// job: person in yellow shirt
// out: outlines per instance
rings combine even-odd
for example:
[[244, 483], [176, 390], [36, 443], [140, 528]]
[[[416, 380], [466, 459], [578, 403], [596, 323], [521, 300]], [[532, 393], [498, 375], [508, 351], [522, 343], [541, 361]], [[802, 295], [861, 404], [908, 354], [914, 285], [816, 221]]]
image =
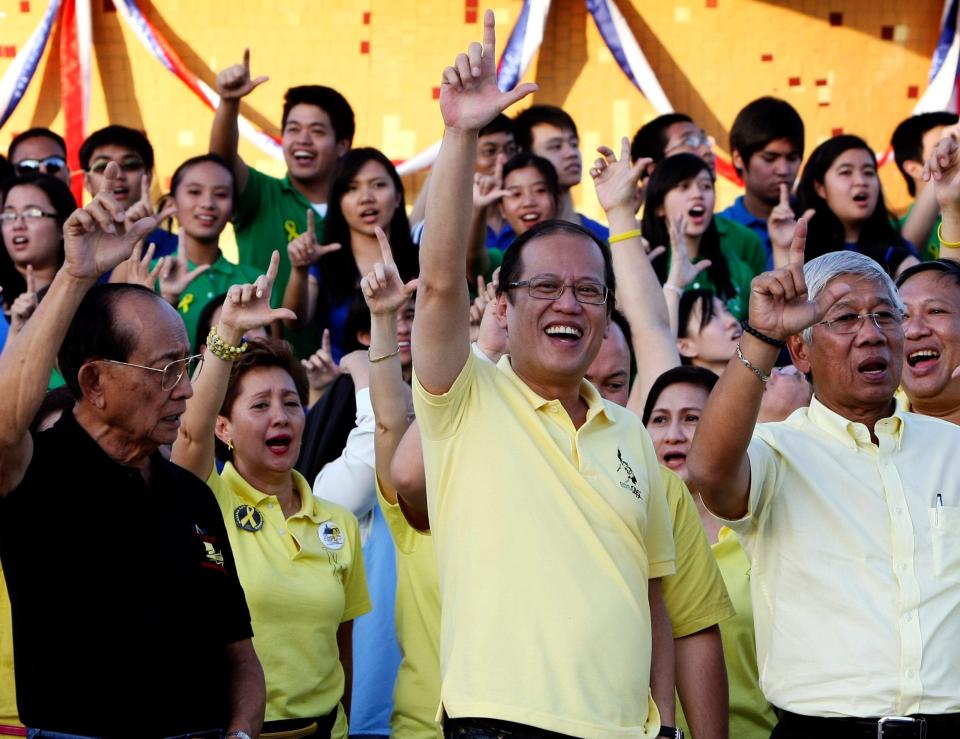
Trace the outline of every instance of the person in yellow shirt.
[[[370, 611], [357, 520], [347, 509], [313, 496], [310, 485], [293, 467], [299, 454], [307, 392], [306, 377], [287, 343], [266, 339], [243, 340], [245, 331], [288, 316], [289, 311], [270, 308], [269, 301], [279, 255], [275, 252], [267, 273], [252, 284], [234, 286], [229, 290], [219, 324], [207, 337], [206, 369], [195, 380], [195, 393], [188, 403], [171, 459], [208, 482], [220, 505], [252, 616], [255, 647], [264, 666], [268, 702], [263, 737], [346, 737], [351, 679], [352, 619]], [[226, 445], [229, 460], [221, 473], [214, 465], [215, 438]]]
[[[429, 516], [438, 560], [441, 600], [441, 697], [445, 736], [542, 736], [547, 732], [584, 737], [655, 737], [660, 723], [650, 689], [672, 696], [672, 642], [658, 579], [673, 572], [673, 549], [665, 493], [651, 443], [635, 415], [604, 401], [583, 376], [600, 347], [609, 319], [613, 278], [607, 247], [580, 226], [553, 220], [529, 230], [507, 251], [500, 276], [497, 315], [509, 332], [512, 352], [495, 365], [476, 357], [470, 349], [465, 266], [471, 208], [472, 169], [478, 130], [503, 109], [533, 91], [533, 84], [502, 93], [496, 83], [493, 12], [484, 14], [484, 45], [475, 44], [443, 73], [439, 103], [446, 127], [427, 203], [413, 341], [415, 406], [423, 440]], [[511, 472], [490, 478], [490, 471], [508, 467]]]
[[[687, 462], [692, 486], [700, 492], [707, 508], [738, 534], [749, 557], [761, 688], [779, 713], [772, 739], [865, 735], [940, 738], [960, 735], [960, 624], [956, 617], [960, 603], [960, 482], [953, 473], [960, 432], [954, 424], [897, 409], [893, 396], [901, 378], [904, 338], [903, 305], [890, 278], [875, 261], [854, 252], [832, 252], [804, 264], [806, 222], [800, 218], [787, 265], [757, 277], [753, 282], [749, 320], [737, 352], [706, 404]], [[754, 425], [765, 382], [782, 345], [787, 344], [796, 367], [813, 377], [814, 397], [809, 408], [796, 411], [785, 422]]]

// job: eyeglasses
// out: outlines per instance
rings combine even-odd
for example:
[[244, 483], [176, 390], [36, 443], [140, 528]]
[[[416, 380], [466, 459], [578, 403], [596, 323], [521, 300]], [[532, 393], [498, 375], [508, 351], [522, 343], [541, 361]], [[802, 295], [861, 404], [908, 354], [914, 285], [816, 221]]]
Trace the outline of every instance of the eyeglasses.
[[665, 154], [685, 146], [691, 149], [698, 149], [703, 146], [707, 146], [712, 147], [713, 143], [713, 139], [702, 130], [696, 133], [691, 133], [672, 145], [665, 149]]
[[567, 285], [558, 279], [538, 277], [528, 280], [509, 283], [505, 286], [509, 289], [525, 287], [531, 297], [544, 300], [555, 300], [560, 298], [566, 288], [571, 288], [575, 299], [582, 304], [600, 305], [605, 303], [609, 294], [609, 290], [605, 285], [589, 280]]
[[0, 221], [5, 222], [12, 222], [21, 217], [30, 220], [34, 220], [44, 218], [58, 218], [56, 213], [43, 211], [40, 207], [27, 207], [24, 211], [8, 210], [0, 211]]
[[158, 368], [108, 359], [97, 360], [117, 365], [134, 367], [154, 372], [162, 372], [161, 383], [161, 389], [165, 391], [171, 390], [179, 384], [185, 372], [191, 377], [196, 378], [202, 369], [203, 355], [197, 354], [186, 358], [172, 361], [163, 368]]
[[892, 330], [903, 323], [903, 317], [898, 313], [890, 311], [881, 311], [859, 314], [847, 313], [835, 319], [822, 321], [816, 324], [825, 326], [836, 334], [853, 334], [859, 332], [865, 319], [870, 318], [879, 330], [884, 331]]
[[21, 175], [37, 172], [41, 170], [45, 173], [52, 175], [57, 173], [66, 166], [66, 161], [62, 156], [54, 155], [41, 159], [28, 159], [22, 160], [15, 165], [16, 172]]
[[[140, 159], [136, 157], [126, 157], [117, 162], [118, 166], [123, 171], [129, 173], [137, 172], [145, 169], [145, 163]], [[88, 172], [95, 174], [102, 174], [112, 160], [106, 159], [99, 159], [90, 165]]]

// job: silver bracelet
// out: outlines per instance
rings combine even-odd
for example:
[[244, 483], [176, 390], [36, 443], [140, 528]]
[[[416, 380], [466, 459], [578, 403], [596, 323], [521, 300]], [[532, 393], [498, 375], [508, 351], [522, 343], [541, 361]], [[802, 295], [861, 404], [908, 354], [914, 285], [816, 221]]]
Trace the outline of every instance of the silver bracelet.
[[764, 373], [756, 367], [744, 356], [738, 343], [736, 350], [737, 355], [742, 364], [759, 378], [763, 384], [768, 382], [770, 378], [770, 375]]
[[667, 283], [663, 284], [663, 289], [672, 291], [679, 295], [683, 295], [684, 291], [683, 289], [674, 285]]

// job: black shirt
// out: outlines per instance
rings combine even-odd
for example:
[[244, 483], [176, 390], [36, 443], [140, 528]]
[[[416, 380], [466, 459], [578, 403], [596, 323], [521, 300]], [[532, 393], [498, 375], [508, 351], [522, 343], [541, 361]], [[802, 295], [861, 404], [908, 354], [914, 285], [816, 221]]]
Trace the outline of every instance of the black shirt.
[[151, 460], [151, 484], [149, 488], [138, 470], [113, 462], [67, 411], [53, 428], [34, 437], [34, 454], [22, 483], [0, 502], [0, 554], [11, 600], [19, 718], [28, 726], [105, 737], [164, 736], [225, 726], [229, 715], [227, 666], [224, 645], [251, 637], [250, 618], [218, 506], [209, 488], [192, 474], [154, 454]]

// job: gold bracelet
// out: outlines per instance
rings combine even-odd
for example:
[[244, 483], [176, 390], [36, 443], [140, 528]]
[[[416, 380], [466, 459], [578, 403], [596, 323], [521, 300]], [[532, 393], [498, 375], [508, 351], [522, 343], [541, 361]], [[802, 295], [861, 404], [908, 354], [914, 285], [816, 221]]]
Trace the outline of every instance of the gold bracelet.
[[371, 364], [381, 362], [385, 360], [399, 355], [400, 351], [399, 345], [396, 350], [392, 352], [379, 357], [374, 358], [370, 355], [370, 351], [368, 348], [368, 359]]
[[948, 242], [943, 239], [942, 234], [942, 229], [943, 223], [941, 222], [938, 227], [937, 232], [938, 239], [941, 247], [954, 248], [960, 248], [960, 241], [956, 242]]
[[640, 229], [635, 229], [614, 235], [608, 237], [608, 243], [612, 245], [612, 244], [638, 237], [642, 237], [642, 233]]
[[770, 378], [770, 375], [764, 373], [756, 367], [744, 356], [738, 343], [736, 350], [737, 355], [742, 364], [759, 378], [763, 384], [768, 382]]
[[206, 344], [211, 353], [222, 360], [230, 362], [236, 361], [247, 349], [248, 345], [246, 341], [242, 341], [240, 345], [234, 346], [226, 343], [220, 336], [216, 326], [212, 326], [207, 336]]

